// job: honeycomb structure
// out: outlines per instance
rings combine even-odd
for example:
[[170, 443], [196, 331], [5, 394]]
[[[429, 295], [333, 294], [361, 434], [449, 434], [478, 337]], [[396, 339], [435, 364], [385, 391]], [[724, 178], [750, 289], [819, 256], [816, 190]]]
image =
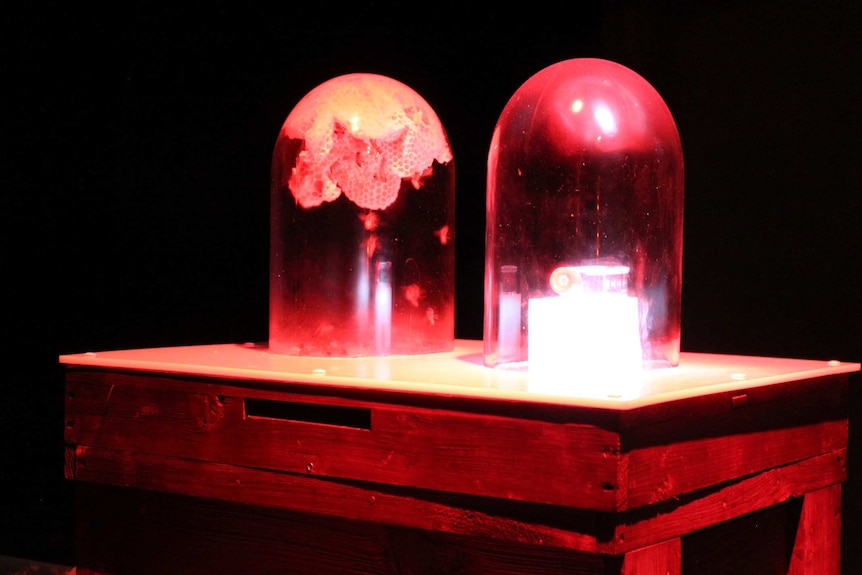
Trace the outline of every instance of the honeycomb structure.
[[428, 104], [414, 91], [396, 80], [381, 75], [357, 73], [336, 77], [320, 85], [305, 96], [285, 120], [280, 136], [303, 141], [286, 185], [300, 206], [310, 208], [336, 200], [342, 193], [358, 206], [371, 210], [383, 210], [395, 201], [404, 180], [408, 180], [416, 190], [421, 187], [422, 178], [432, 171], [434, 162], [445, 164], [452, 160], [450, 148], [440, 121]]

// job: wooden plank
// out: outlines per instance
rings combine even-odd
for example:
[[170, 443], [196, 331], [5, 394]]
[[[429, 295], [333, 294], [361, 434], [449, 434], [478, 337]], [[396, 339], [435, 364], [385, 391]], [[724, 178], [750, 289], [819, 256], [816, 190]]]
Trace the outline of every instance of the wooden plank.
[[632, 551], [625, 554], [621, 568], [620, 575], [681, 575], [682, 544], [679, 538], [669, 540]]
[[[198, 393], [172, 389], [172, 379], [157, 379], [161, 385], [131, 386], [120, 373], [104, 378], [96, 374], [77, 373], [68, 380], [66, 441], [82, 445], [313, 475], [589, 509], [614, 510], [617, 504], [619, 442], [616, 433], [594, 426], [359, 401], [348, 401], [343, 398], [298, 396], [284, 391], [252, 391], [220, 385], [215, 393], [208, 385], [197, 385]], [[306, 402], [309, 408], [336, 407], [369, 412], [369, 429], [315, 422], [246, 416], [246, 395], [271, 401], [298, 404]]]
[[592, 554], [515, 543], [468, 535], [456, 535], [270, 508], [233, 504], [228, 502], [80, 482], [78, 486], [78, 571], [103, 575], [187, 575], [194, 572], [212, 575], [234, 575], [238, 573], [309, 573], [329, 575], [607, 575], [604, 558]]
[[[597, 551], [595, 536], [529, 520], [482, 511], [474, 497], [472, 506], [439, 498], [431, 498], [432, 494], [363, 483], [327, 480], [304, 474], [280, 473], [260, 469], [180, 459], [176, 460], [150, 454], [115, 451], [92, 447], [79, 446], [77, 456], [78, 467], [76, 473], [78, 481], [91, 482], [215, 499], [246, 504], [340, 517], [377, 523], [486, 538], [549, 548], [559, 548], [589, 552]], [[550, 516], [566, 511], [558, 508], [550, 508], [545, 512]]]
[[378, 575], [385, 552], [385, 528], [379, 525], [365, 524], [336, 519], [322, 520], [319, 516], [281, 513], [275, 510], [229, 505], [217, 501], [91, 484], [80, 482], [77, 491], [77, 541], [76, 556], [79, 572], [103, 575], [184, 575], [192, 573], [222, 574], [247, 573], [336, 573], [358, 575]]
[[79, 430], [84, 429], [86, 433], [95, 434], [99, 426], [112, 390], [112, 386], [104, 382], [99, 378], [84, 378], [83, 382], [76, 374], [67, 374], [65, 385], [65, 416], [64, 437], [66, 444], [79, 444]]
[[619, 493], [619, 510], [635, 508], [673, 499], [690, 492], [773, 468], [788, 462], [798, 461], [847, 447], [849, 422], [845, 419], [795, 427], [706, 438], [638, 449], [622, 456], [625, 461]]
[[422, 393], [392, 390], [384, 392], [375, 389], [296, 382], [249, 380], [201, 375], [196, 376], [167, 373], [67, 366], [65, 381], [78, 384], [170, 389], [200, 394], [203, 390], [211, 394], [255, 398], [273, 398], [287, 392], [298, 401], [324, 401], [328, 404], [351, 406], [362, 402], [434, 409], [445, 409], [468, 413], [496, 415], [561, 423], [582, 423], [613, 429], [618, 427], [619, 410], [603, 407], [545, 402], [516, 401], [491, 397], [467, 397], [442, 393]]
[[700, 438], [737, 434], [806, 425], [829, 420], [848, 419], [849, 374], [836, 374], [826, 376], [798, 380], [757, 387], [712, 393], [678, 400], [659, 403], [621, 412], [619, 424], [623, 451], [627, 452], [644, 447]]
[[390, 574], [396, 575], [608, 575], [609, 558], [594, 554], [562, 549], [514, 543], [497, 539], [396, 528], [388, 529]]
[[545, 547], [555, 547], [612, 555], [621, 554], [733, 519], [844, 480], [846, 449], [769, 471], [679, 502], [672, 507], [662, 505], [638, 512], [618, 515], [610, 537], [603, 537], [607, 517], [584, 523], [578, 531], [560, 524], [558, 516], [567, 512], [558, 508], [547, 508], [543, 514], [534, 512], [527, 518], [512, 514], [483, 512], [477, 500], [450, 502], [425, 498], [415, 490], [397, 491], [379, 485], [323, 480], [315, 477], [183, 460], [169, 461], [157, 456], [114, 452], [96, 448], [79, 447], [77, 479], [240, 502], [457, 534], [468, 534]]
[[[216, 393], [192, 393], [187, 389], [210, 390], [208, 385], [189, 386], [181, 392], [155, 385], [128, 385], [121, 375], [111, 373], [107, 379], [72, 378], [69, 383], [66, 438], [69, 442], [126, 450], [335, 477], [609, 511], [628, 509], [672, 499], [685, 493], [841, 447], [847, 442], [847, 420], [796, 427], [711, 437], [642, 448], [620, 455], [615, 433], [591, 426], [417, 408], [276, 392], [256, 393], [220, 385]], [[259, 398], [318, 406], [335, 406], [367, 411], [372, 425], [365, 429], [300, 421], [245, 417], [243, 398], [229, 395], [241, 393]], [[156, 379], [164, 385], [174, 385], [173, 380]]]
[[804, 497], [801, 515], [793, 549], [788, 575], [805, 575], [813, 573], [820, 575], [840, 575], [841, 531], [841, 485], [837, 484], [818, 490], [807, 493]]
[[793, 497], [800, 497], [809, 492], [839, 484], [846, 479], [846, 447], [833, 452], [765, 471], [739, 480], [687, 495], [676, 500], [622, 514], [611, 539], [605, 542], [598, 542], [598, 552], [608, 554], [622, 554], [662, 540], [673, 538], [753, 512], [785, 501]]

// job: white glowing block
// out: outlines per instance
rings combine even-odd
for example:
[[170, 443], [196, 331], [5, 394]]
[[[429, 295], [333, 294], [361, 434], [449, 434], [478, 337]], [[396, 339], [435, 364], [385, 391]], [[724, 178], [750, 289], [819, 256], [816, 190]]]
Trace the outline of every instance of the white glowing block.
[[528, 321], [529, 391], [557, 395], [627, 399], [638, 396], [641, 390], [643, 373], [642, 352], [639, 327], [637, 298], [620, 293], [602, 293], [580, 292], [558, 297], [533, 298], [529, 300]]

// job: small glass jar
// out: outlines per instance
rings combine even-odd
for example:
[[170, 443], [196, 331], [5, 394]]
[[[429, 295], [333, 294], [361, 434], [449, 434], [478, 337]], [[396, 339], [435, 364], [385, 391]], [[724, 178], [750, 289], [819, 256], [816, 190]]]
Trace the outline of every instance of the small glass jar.
[[435, 112], [415, 91], [396, 80], [376, 74], [358, 73], [336, 77], [314, 88], [293, 109], [284, 122], [274, 148], [271, 176], [271, 239], [269, 350], [277, 354], [348, 357], [436, 352], [454, 350], [454, 232], [455, 186], [454, 163], [448, 138]]
[[674, 119], [661, 97], [645, 79], [620, 64], [601, 59], [581, 58], [554, 63], [528, 79], [508, 101], [494, 130], [488, 160], [487, 184], [484, 361], [487, 366], [527, 369], [531, 373], [576, 373], [594, 378], [615, 379], [649, 368], [679, 364], [682, 261], [684, 165], [680, 141]]

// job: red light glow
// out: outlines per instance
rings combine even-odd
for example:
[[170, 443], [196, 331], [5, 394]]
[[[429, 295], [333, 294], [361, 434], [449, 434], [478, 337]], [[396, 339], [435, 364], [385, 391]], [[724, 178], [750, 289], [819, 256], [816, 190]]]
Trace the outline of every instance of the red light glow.
[[288, 116], [283, 127], [284, 137], [305, 141], [289, 176], [288, 187], [300, 205], [307, 208], [333, 201], [342, 193], [359, 206], [371, 210], [385, 209], [395, 201], [404, 178], [410, 180], [415, 188], [420, 188], [422, 178], [430, 174], [433, 162], [446, 163], [451, 161], [451, 153], [438, 119], [424, 111], [426, 105], [395, 81], [385, 77], [365, 74], [352, 74], [330, 80], [309, 93]]
[[[672, 367], [678, 364], [680, 337], [683, 194], [683, 156], [673, 116], [654, 88], [634, 71], [608, 60], [582, 58], [555, 63], [530, 77], [509, 100], [496, 125], [488, 158], [486, 223], [485, 362], [489, 366], [542, 371], [558, 383], [561, 375], [575, 387], [586, 381], [613, 381], [612, 369], [625, 365], [624, 379], [642, 368]], [[574, 364], [577, 357], [591, 367], [583, 369]], [[593, 390], [600, 396], [607, 391], [600, 385]]]
[[308, 93], [289, 114], [280, 131], [273, 154], [271, 200], [270, 348], [275, 352], [293, 355], [349, 356], [426, 353], [452, 350], [454, 335], [454, 164], [447, 137], [436, 114], [417, 93], [394, 79], [372, 74], [350, 74], [329, 80]]

